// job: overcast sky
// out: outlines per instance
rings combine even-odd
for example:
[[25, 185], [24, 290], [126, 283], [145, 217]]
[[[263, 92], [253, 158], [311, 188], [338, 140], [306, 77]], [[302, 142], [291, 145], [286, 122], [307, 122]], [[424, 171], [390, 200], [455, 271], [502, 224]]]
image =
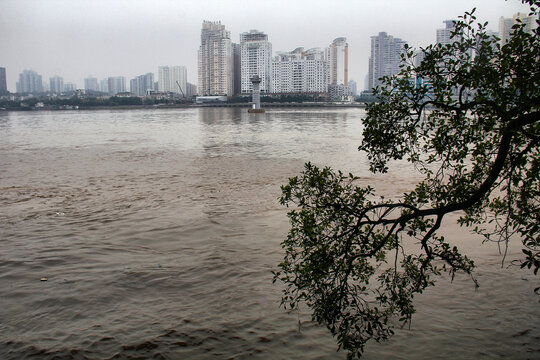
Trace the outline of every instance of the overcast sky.
[[42, 75], [45, 83], [53, 75], [63, 76], [65, 82], [75, 82], [78, 88], [84, 88], [84, 78], [91, 75], [100, 79], [110, 76], [125, 76], [128, 87], [130, 78], [152, 71], [157, 78], [157, 68], [161, 65], [183, 65], [187, 67], [188, 81], [197, 84], [197, 51], [200, 44], [200, 33], [202, 20], [221, 21], [231, 33], [232, 42], [239, 42], [239, 34], [254, 28], [267, 33], [274, 51], [288, 51], [301, 46], [305, 48], [326, 47], [337, 37], [346, 37], [349, 45], [349, 78], [358, 82], [359, 89], [363, 89], [370, 53], [370, 37], [382, 31], [403, 39], [414, 47], [425, 46], [435, 41], [436, 28], [443, 28], [442, 20], [453, 19], [476, 6], [479, 20], [489, 21], [491, 30], [497, 31], [500, 16], [510, 17], [518, 11], [527, 12], [527, 7], [517, 0], [252, 0], [45, 0], [0, 0], [0, 67], [6, 68], [9, 91], [14, 91], [18, 76], [24, 69], [32, 69]]

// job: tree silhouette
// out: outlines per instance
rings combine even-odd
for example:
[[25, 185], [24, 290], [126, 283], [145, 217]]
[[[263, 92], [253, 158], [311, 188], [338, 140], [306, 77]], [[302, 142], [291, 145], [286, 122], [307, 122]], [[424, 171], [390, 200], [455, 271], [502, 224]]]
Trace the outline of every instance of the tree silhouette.
[[[285, 256], [273, 278], [286, 284], [281, 305], [294, 310], [302, 301], [313, 310], [313, 319], [327, 327], [350, 358], [361, 357], [366, 341], [387, 339], [394, 333], [389, 320], [397, 318], [404, 326], [414, 314], [413, 297], [433, 284], [436, 276], [447, 273], [452, 276], [459, 271], [472, 274], [474, 263], [437, 233], [446, 214], [459, 213], [459, 224], [470, 227], [490, 241], [508, 242], [511, 237], [519, 237], [523, 244], [523, 258], [520, 265], [537, 273], [540, 266], [540, 150], [540, 27], [528, 33], [522, 23], [515, 24], [511, 38], [505, 45], [486, 32], [487, 23], [478, 23], [473, 10], [456, 21], [452, 44], [427, 46], [424, 50], [424, 60], [416, 67], [414, 50], [406, 47], [400, 74], [384, 79], [382, 88], [373, 89], [380, 102], [368, 104], [362, 143], [358, 149], [367, 153], [372, 173], [387, 173], [391, 160], [406, 160], [422, 174], [423, 180], [398, 202], [377, 198], [371, 186], [362, 186], [354, 175], [306, 164], [303, 173], [290, 179], [282, 188], [281, 203], [292, 208], [288, 214], [292, 226], [284, 243]], [[529, 0], [531, 15], [538, 19], [539, 1]], [[410, 253], [405, 250], [404, 243], [418, 248]]]

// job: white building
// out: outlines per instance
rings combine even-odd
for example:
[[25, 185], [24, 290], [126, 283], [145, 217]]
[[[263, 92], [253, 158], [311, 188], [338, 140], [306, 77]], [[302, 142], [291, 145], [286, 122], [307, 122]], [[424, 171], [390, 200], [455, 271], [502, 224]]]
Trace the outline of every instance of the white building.
[[76, 85], [77, 84], [68, 82], [63, 85], [63, 91], [67, 93], [75, 92], [77, 89]]
[[261, 78], [260, 89], [261, 92], [269, 92], [270, 88], [272, 67], [272, 45], [268, 41], [268, 36], [262, 32], [254, 30], [240, 34], [241, 76], [241, 93], [251, 93], [253, 89], [253, 85], [250, 79], [257, 74]]
[[108, 93], [109, 91], [108, 82], [108, 78], [106, 78], [101, 80], [100, 79], [99, 86], [99, 91], [104, 93]]
[[358, 95], [358, 86], [356, 81], [352, 80], [351, 80], [347, 83], [349, 83], [350, 95], [354, 96]]
[[204, 21], [202, 26], [201, 35], [201, 45], [198, 52], [198, 89], [199, 95], [233, 95], [233, 58], [230, 34], [220, 22], [214, 22]]
[[143, 75], [138, 76], [130, 81], [130, 93], [137, 96], [145, 96], [148, 92], [152, 92], [154, 89], [154, 77], [153, 73], [148, 73]]
[[420, 49], [414, 51], [414, 66], [418, 67], [424, 61], [426, 53]]
[[90, 77], [84, 79], [84, 87], [85, 91], [99, 91], [98, 79], [91, 76], [88, 76]]
[[58, 76], [54, 76], [49, 79], [50, 87], [50, 92], [58, 94], [62, 93], [64, 90], [64, 81], [62, 77]]
[[329, 58], [328, 49], [313, 48], [302, 53], [304, 63], [303, 70], [303, 92], [314, 93], [320, 93], [327, 92], [327, 88], [329, 83]]
[[328, 87], [328, 92], [332, 101], [349, 99], [350, 93], [350, 89], [348, 85], [348, 45], [345, 37], [335, 38], [329, 48], [329, 69], [330, 81]]
[[111, 95], [115, 95], [126, 91], [125, 84], [125, 77], [121, 76], [117, 76], [119, 77], [109, 77], [107, 80], [107, 84], [108, 94]]
[[536, 19], [532, 16], [522, 13], [517, 13], [511, 18], [507, 18], [501, 17], [499, 23], [499, 36], [501, 40], [501, 46], [507, 43], [511, 36], [512, 31], [512, 26], [518, 23], [518, 18], [525, 26], [525, 32], [532, 33], [537, 26]]
[[329, 75], [329, 68], [328, 51], [316, 48], [304, 51], [304, 48], [300, 47], [290, 52], [282, 52], [275, 56], [272, 65], [271, 93], [324, 93], [328, 91]]
[[158, 69], [158, 92], [171, 92], [185, 95], [187, 90], [186, 83], [187, 85], [187, 69], [183, 66], [160, 66]]
[[30, 70], [24, 70], [19, 76], [19, 80], [16, 84], [17, 93], [32, 93], [34, 94], [43, 92], [43, 87], [42, 76], [34, 71]]
[[187, 88], [186, 97], [190, 98], [197, 95], [197, 86], [188, 82], [187, 84]]
[[381, 32], [376, 36], [371, 36], [371, 55], [369, 60], [368, 89], [369, 90], [381, 84], [380, 78], [384, 76], [390, 76], [398, 74], [401, 61], [401, 55], [404, 51], [404, 46], [407, 42], [389, 35], [385, 32]]
[[458, 39], [451, 40], [451, 35], [454, 30], [455, 32], [455, 26], [454, 24], [455, 20], [446, 20], [442, 22], [445, 24], [445, 27], [441, 29], [437, 29], [436, 32], [436, 43], [440, 43], [444, 46], [451, 44], [456, 40]]
[[345, 37], [341, 37], [335, 39], [330, 46], [330, 84], [337, 85], [341, 85], [348, 86], [348, 45]]

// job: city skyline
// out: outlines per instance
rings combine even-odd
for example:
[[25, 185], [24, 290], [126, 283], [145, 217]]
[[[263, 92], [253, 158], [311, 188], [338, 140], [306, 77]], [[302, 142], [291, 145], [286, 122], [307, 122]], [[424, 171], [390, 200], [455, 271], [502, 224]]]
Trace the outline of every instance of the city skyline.
[[383, 31], [406, 40], [413, 47], [425, 46], [435, 42], [437, 29], [441, 28], [444, 20], [456, 18], [476, 6], [479, 20], [490, 22], [489, 28], [497, 32], [500, 16], [511, 17], [518, 12], [527, 12], [527, 8], [518, 1], [488, 0], [469, 1], [457, 0], [450, 4], [428, 1], [386, 1], [383, 8], [378, 1], [335, 1], [331, 3], [320, 1], [260, 1], [256, 2], [234, 1], [177, 1], [128, 1], [77, 1], [53, 0], [47, 1], [3, 0], [0, 15], [0, 66], [6, 68], [8, 90], [14, 91], [18, 76], [25, 69], [35, 70], [46, 79], [58, 75], [67, 83], [76, 83], [79, 88], [83, 88], [84, 80], [91, 75], [99, 79], [121, 75], [128, 80], [149, 72], [156, 74], [158, 67], [164, 64], [186, 65], [188, 82], [197, 84], [197, 51], [200, 45], [200, 29], [203, 20], [220, 21], [231, 34], [231, 42], [239, 43], [240, 34], [256, 28], [271, 37], [273, 52], [291, 51], [298, 46], [312, 48], [328, 46], [336, 37], [346, 37], [349, 45], [349, 80], [356, 80], [362, 89], [368, 70], [371, 37]]

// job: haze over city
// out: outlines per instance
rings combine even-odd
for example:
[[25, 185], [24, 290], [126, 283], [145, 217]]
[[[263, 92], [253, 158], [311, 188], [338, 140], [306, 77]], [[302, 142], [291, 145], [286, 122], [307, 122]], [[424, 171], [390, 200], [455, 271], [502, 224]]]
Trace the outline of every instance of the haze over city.
[[52, 0], [48, 1], [4, 0], [0, 3], [0, 66], [6, 68], [8, 90], [14, 91], [18, 76], [24, 69], [32, 69], [43, 75], [43, 79], [58, 75], [82, 88], [86, 77], [90, 75], [99, 78], [111, 76], [124, 76], [128, 79], [147, 72], [156, 73], [159, 65], [182, 65], [187, 67], [187, 81], [197, 85], [197, 51], [200, 45], [200, 33], [203, 20], [220, 21], [231, 33], [231, 40], [237, 43], [240, 33], [255, 29], [266, 33], [274, 51], [290, 51], [297, 47], [327, 47], [336, 37], [346, 37], [349, 45], [349, 79], [356, 80], [362, 90], [367, 71], [370, 52], [370, 37], [383, 31], [407, 41], [413, 47], [425, 46], [435, 42], [436, 29], [444, 27], [442, 21], [456, 18], [476, 6], [479, 20], [489, 22], [489, 28], [497, 32], [500, 16], [510, 17], [517, 12], [527, 12], [527, 7], [517, 1], [489, 0], [468, 1], [458, 0], [450, 2], [417, 0], [413, 1], [349, 1], [343, 0], [331, 1], [236, 1], [166, 1], [114, 1]]
[[540, 170], [540, 0], [0, 0], [0, 360], [40, 359], [297, 359], [529, 359], [540, 353]]

